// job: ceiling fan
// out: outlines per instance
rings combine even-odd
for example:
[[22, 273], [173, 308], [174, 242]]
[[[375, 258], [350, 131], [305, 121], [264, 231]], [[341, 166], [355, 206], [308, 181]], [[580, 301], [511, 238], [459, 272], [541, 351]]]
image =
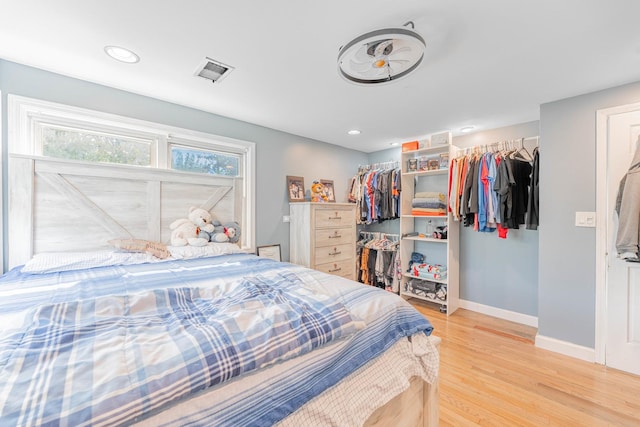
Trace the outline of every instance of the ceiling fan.
[[[389, 28], [372, 31], [359, 36], [340, 48], [338, 59], [339, 74], [350, 82], [366, 85], [384, 83], [396, 80], [407, 75], [419, 66], [423, 58], [426, 45], [421, 35], [414, 31], [413, 22], [409, 21], [401, 27], [395, 28]], [[406, 27], [411, 24], [411, 28]]]

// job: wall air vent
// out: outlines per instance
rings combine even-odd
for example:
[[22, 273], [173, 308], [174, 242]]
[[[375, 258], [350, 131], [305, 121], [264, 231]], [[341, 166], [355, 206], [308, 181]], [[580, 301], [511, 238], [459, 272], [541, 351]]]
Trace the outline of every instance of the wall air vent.
[[214, 60], [210, 58], [206, 57], [196, 70], [195, 75], [212, 81], [214, 83], [221, 80], [229, 74], [234, 68], [230, 66]]

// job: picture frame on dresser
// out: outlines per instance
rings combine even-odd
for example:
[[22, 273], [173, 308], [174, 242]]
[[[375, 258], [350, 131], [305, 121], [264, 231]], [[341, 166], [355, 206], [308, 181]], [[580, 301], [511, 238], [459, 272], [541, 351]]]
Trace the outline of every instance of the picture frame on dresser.
[[274, 260], [280, 262], [281, 260], [281, 244], [273, 244], [271, 245], [258, 246], [256, 250], [256, 256], [262, 257]]
[[335, 196], [334, 185], [334, 181], [332, 180], [327, 180], [321, 179], [320, 182], [323, 186], [324, 190], [323, 190], [325, 195], [327, 196], [328, 202], [332, 202], [335, 203], [336, 201]]
[[304, 178], [297, 176], [290, 176], [286, 176], [288, 199], [289, 197], [289, 202], [305, 202], [305, 197]]

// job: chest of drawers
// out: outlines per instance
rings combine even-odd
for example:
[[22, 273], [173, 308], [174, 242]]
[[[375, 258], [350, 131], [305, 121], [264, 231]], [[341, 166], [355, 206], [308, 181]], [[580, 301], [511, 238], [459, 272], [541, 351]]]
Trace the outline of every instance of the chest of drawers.
[[321, 271], [355, 280], [355, 254], [356, 228], [355, 205], [347, 203], [317, 203], [303, 202], [290, 204], [290, 258], [291, 262]]

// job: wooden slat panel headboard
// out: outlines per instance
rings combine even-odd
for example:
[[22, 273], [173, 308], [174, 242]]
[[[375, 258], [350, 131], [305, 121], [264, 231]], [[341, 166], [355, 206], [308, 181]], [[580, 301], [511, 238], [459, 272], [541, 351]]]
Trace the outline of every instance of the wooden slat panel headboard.
[[[243, 209], [242, 191], [237, 191], [241, 184], [239, 179], [129, 166], [77, 162], [21, 155], [9, 155], [9, 268], [25, 263], [35, 254], [45, 252], [82, 251], [109, 247], [107, 241], [113, 238], [132, 237], [169, 243], [170, 235], [169, 224], [177, 219], [187, 217], [190, 205], [207, 209], [220, 222], [237, 221], [245, 231], [248, 226]], [[249, 250], [253, 247], [252, 233], [243, 233], [242, 247]]]

